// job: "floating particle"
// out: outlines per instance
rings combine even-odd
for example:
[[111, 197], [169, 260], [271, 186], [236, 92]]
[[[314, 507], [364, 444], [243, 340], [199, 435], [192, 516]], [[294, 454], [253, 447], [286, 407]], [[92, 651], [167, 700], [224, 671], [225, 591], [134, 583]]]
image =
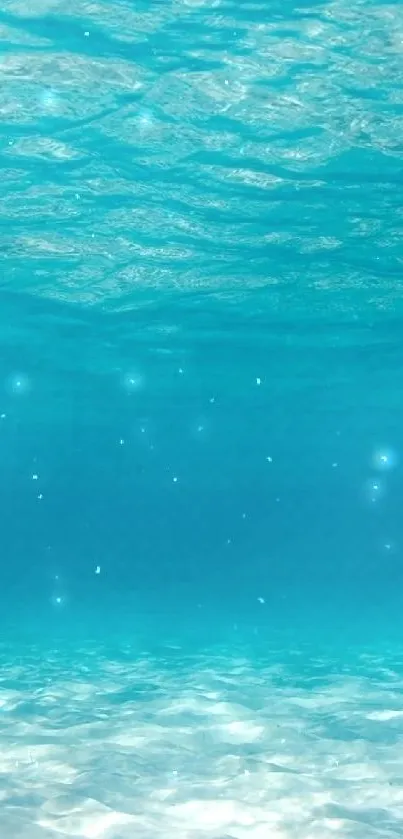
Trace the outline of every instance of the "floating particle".
[[41, 493], [39, 493], [37, 497], [39, 499], [37, 500], [42, 500], [43, 498], [43, 494]]
[[119, 443], [119, 445], [123, 446], [125, 442], [123, 438], [120, 438]]
[[273, 458], [271, 456], [267, 456], [266, 459], [269, 463], [272, 463], [273, 462]]
[[36, 481], [37, 479], [38, 481], [38, 474], [34, 473], [32, 476], [32, 480]]
[[371, 483], [371, 491], [374, 495], [378, 497], [382, 491], [382, 487], [380, 483], [377, 481], [375, 481]]
[[3, 412], [0, 416], [1, 419], [5, 419], [6, 418], [6, 414], [4, 413]]
[[176, 482], [177, 484], [178, 480], [177, 476], [174, 476], [173, 479], [172, 479], [175, 484]]
[[18, 373], [10, 375], [6, 382], [6, 386], [8, 390], [15, 394], [21, 395], [27, 393], [30, 388], [30, 383], [28, 378], [23, 374]]
[[372, 464], [374, 468], [378, 471], [388, 471], [394, 468], [397, 464], [398, 459], [397, 454], [393, 449], [389, 448], [381, 448], [374, 452], [372, 459]]
[[262, 597], [258, 597], [257, 599], [260, 604], [264, 605], [265, 603], [265, 599]]
[[338, 463], [337, 462], [333, 462], [332, 464], [332, 468], [336, 468], [338, 467]]
[[95, 574], [98, 575], [101, 573], [101, 569], [99, 565], [97, 565], [95, 570]]
[[143, 386], [144, 380], [140, 373], [133, 370], [124, 374], [121, 381], [124, 389], [129, 394], [139, 391]]
[[368, 500], [373, 504], [378, 502], [384, 497], [385, 491], [385, 487], [383, 483], [380, 479], [371, 479], [366, 482], [364, 489], [365, 493]]
[[261, 378], [259, 377], [256, 378], [256, 383], [258, 386], [261, 385]]
[[53, 594], [50, 598], [50, 601], [55, 608], [62, 609], [67, 605], [69, 601], [68, 596], [67, 597], [59, 587]]

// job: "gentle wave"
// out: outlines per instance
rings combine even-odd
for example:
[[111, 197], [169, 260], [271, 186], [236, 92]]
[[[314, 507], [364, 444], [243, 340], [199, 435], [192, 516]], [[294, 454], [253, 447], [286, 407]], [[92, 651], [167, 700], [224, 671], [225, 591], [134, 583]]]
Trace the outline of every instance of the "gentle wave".
[[152, 306], [156, 300], [203, 292], [237, 303], [263, 291], [266, 309], [280, 313], [393, 310], [400, 305], [400, 191], [403, 124], [403, 11], [401, 5], [345, 2], [268, 4], [245, 2], [181, 2], [152, 4], [43, 2], [33, 8], [19, 0], [7, 3], [0, 17], [3, 54], [0, 70], [1, 201], [3, 288], [82, 305], [100, 305], [117, 310]]

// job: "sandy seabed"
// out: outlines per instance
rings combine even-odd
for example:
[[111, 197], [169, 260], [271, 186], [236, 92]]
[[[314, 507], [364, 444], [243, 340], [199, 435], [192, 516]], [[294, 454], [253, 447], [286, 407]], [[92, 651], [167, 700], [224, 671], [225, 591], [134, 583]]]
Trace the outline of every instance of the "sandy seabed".
[[177, 645], [153, 652], [124, 643], [112, 650], [94, 643], [70, 651], [32, 646], [19, 651], [5, 643], [0, 650], [0, 785], [1, 835], [10, 839], [48, 839], [67, 836], [82, 839], [225, 839], [365, 839], [403, 836], [403, 650], [357, 651], [344, 662], [330, 654], [276, 648], [256, 656], [250, 648], [207, 648], [193, 654]]

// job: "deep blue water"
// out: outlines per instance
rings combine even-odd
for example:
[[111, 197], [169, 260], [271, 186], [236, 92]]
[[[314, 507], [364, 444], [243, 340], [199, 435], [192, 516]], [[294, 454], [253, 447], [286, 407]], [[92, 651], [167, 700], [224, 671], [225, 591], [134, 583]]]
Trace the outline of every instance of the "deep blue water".
[[353, 839], [388, 839], [402, 835], [401, 807], [403, 714], [402, 526], [403, 370], [402, 220], [403, 128], [403, 5], [371, 0], [273, 3], [215, 0], [62, 2], [7, 0], [0, 12], [0, 479], [1, 538], [0, 571], [0, 831], [10, 839], [132, 839], [245, 839], [325, 839], [336, 834]]

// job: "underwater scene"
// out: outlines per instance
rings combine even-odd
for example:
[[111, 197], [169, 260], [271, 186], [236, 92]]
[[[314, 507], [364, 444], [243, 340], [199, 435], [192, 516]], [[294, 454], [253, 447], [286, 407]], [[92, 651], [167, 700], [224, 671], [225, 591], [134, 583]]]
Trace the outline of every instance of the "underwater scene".
[[369, 0], [4, 0], [0, 12], [0, 839], [402, 839], [403, 823], [403, 3]]

